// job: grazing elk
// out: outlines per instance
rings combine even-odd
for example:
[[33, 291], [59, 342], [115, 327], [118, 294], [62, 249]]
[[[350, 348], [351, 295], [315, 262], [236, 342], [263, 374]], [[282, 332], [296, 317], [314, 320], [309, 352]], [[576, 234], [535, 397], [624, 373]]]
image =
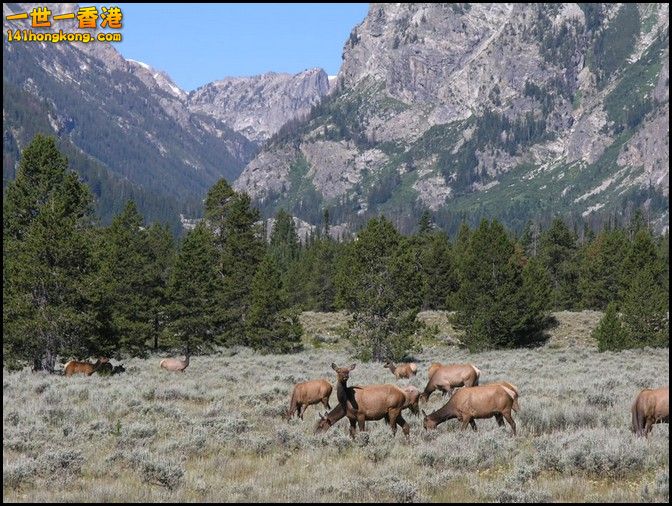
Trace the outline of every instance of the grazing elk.
[[350, 435], [354, 440], [357, 423], [361, 432], [365, 430], [365, 421], [385, 419], [389, 424], [395, 436], [397, 425], [401, 427], [407, 439], [409, 440], [410, 426], [402, 417], [401, 412], [407, 401], [405, 393], [395, 385], [376, 385], [348, 387], [349, 372], [355, 368], [355, 364], [345, 368], [339, 368], [332, 362], [332, 367], [337, 373], [337, 397], [340, 405], [344, 407], [345, 414], [350, 422]]
[[422, 410], [424, 416], [423, 425], [425, 429], [434, 429], [438, 424], [456, 417], [462, 424], [463, 431], [469, 423], [473, 430], [477, 430], [474, 419], [496, 417], [499, 423], [498, 415], [506, 419], [512, 429], [514, 436], [516, 432], [516, 425], [511, 415], [514, 398], [513, 392], [501, 385], [493, 384], [493, 385], [473, 387], [464, 387], [457, 391], [443, 407], [428, 415]]
[[326, 409], [331, 409], [329, 402], [329, 398], [332, 392], [332, 386], [327, 380], [321, 379], [299, 383], [294, 386], [290, 401], [290, 407], [285, 417], [288, 421], [296, 412], [299, 418], [303, 420], [303, 416], [308, 406], [322, 402]]
[[80, 373], [90, 376], [100, 368], [104, 364], [108, 363], [109, 359], [105, 357], [99, 357], [97, 361], [93, 364], [86, 362], [72, 360], [66, 363], [64, 367], [64, 375], [69, 376]]
[[465, 386], [469, 387], [478, 385], [481, 371], [472, 364], [456, 364], [444, 365], [437, 363], [433, 363], [429, 369], [429, 379], [424, 391], [421, 395], [421, 399], [427, 401], [432, 392], [438, 389], [442, 392], [442, 397], [447, 394], [452, 395], [453, 388]]
[[118, 365], [114, 366], [109, 362], [107, 362], [99, 367], [97, 371], [99, 375], [113, 375], [121, 373], [126, 371], [123, 364]]
[[[320, 418], [317, 423], [314, 431], [316, 434], [327, 430], [334, 424], [346, 415], [344, 406], [339, 403], [333, 410], [323, 415], [319, 414]], [[401, 389], [406, 398], [405, 402], [402, 409], [410, 409], [415, 415], [419, 415], [418, 398], [419, 400], [420, 391], [416, 388], [412, 386], [408, 386], [403, 389]], [[371, 385], [374, 386], [383, 386], [381, 385]]]
[[184, 371], [189, 364], [190, 355], [188, 351], [185, 354], [185, 360], [182, 360], [170, 358], [164, 359], [160, 361], [160, 367], [165, 369], [169, 371], [180, 371], [184, 373]]
[[631, 410], [632, 416], [632, 429], [636, 435], [647, 437], [655, 423], [669, 423], [669, 386], [657, 389], [645, 389], [640, 392], [633, 403]]
[[395, 375], [396, 379], [403, 378], [409, 378], [417, 374], [417, 367], [415, 363], [408, 363], [400, 364], [395, 366], [391, 361], [386, 361], [383, 367], [388, 369]]

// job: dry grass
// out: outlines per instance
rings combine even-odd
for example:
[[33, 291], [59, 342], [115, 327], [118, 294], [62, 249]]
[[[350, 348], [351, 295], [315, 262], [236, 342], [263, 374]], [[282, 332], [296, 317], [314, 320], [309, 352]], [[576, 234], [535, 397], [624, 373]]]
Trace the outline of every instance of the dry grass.
[[[483, 371], [482, 382], [506, 379], [519, 386], [521, 412], [514, 414], [520, 434], [514, 438], [491, 419], [478, 422], [478, 432], [461, 432], [455, 421], [447, 422], [434, 431], [423, 431], [421, 419], [405, 414], [411, 425], [410, 445], [399, 432], [395, 439], [383, 421], [367, 423], [367, 431], [350, 440], [345, 419], [325, 434], [313, 435], [318, 407], [309, 407], [303, 420], [282, 421], [295, 382], [317, 378], [335, 379], [330, 363], [352, 363], [346, 349], [312, 348], [293, 356], [258, 355], [244, 348], [234, 355], [229, 349], [211, 356], [194, 356], [186, 373], [170, 373], [159, 368], [159, 358], [126, 360], [127, 373], [111, 377], [69, 377], [3, 371], [3, 500], [8, 501], [170, 501], [253, 501], [310, 502], [314, 501], [477, 502], [589, 501], [634, 502], [668, 501], [669, 493], [669, 426], [657, 424], [648, 440], [635, 437], [629, 430], [629, 407], [640, 388], [666, 384], [669, 373], [669, 350], [649, 349], [599, 354], [591, 347], [572, 346], [476, 353], [452, 346], [435, 345], [418, 354], [419, 376], [396, 383], [424, 388], [430, 362], [473, 362]], [[394, 376], [379, 363], [359, 364], [351, 374], [351, 384], [394, 383]], [[423, 408], [429, 412], [442, 406], [445, 400], [435, 393]], [[307, 316], [315, 321], [327, 316]]]

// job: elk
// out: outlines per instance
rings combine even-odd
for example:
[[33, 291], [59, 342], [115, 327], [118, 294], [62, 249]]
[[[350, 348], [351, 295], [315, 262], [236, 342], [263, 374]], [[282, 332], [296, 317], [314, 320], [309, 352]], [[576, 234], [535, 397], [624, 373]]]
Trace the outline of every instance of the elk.
[[183, 360], [176, 359], [170, 358], [164, 359], [160, 361], [160, 367], [165, 369], [169, 371], [180, 371], [184, 373], [184, 371], [189, 364], [189, 360], [190, 356], [188, 350], [185, 354], [185, 359]]
[[303, 416], [308, 406], [322, 402], [326, 409], [331, 409], [329, 402], [329, 398], [332, 392], [332, 386], [326, 379], [318, 379], [299, 383], [294, 386], [290, 401], [290, 407], [284, 418], [288, 420], [296, 413], [299, 418], [303, 421]]
[[81, 373], [90, 376], [104, 364], [108, 363], [109, 359], [105, 357], [99, 357], [97, 361], [93, 364], [88, 362], [84, 362], [72, 360], [66, 363], [64, 367], [64, 376], [71, 376], [74, 374]]
[[514, 435], [516, 435], [516, 425], [511, 415], [514, 399], [511, 390], [497, 384], [483, 386], [462, 388], [455, 393], [443, 407], [428, 415], [422, 410], [424, 416], [423, 425], [424, 429], [432, 429], [444, 421], [456, 418], [462, 423], [462, 431], [469, 423], [473, 430], [477, 430], [474, 419], [496, 417], [499, 424], [501, 417], [505, 418], [511, 427]]
[[[314, 434], [328, 430], [334, 424], [346, 415], [344, 406], [339, 403], [333, 410], [323, 415], [318, 413], [320, 418], [315, 427]], [[406, 388], [401, 389], [405, 396], [406, 400], [402, 409], [410, 409], [414, 414], [418, 415], [419, 413], [418, 401], [420, 393], [418, 389], [412, 386], [407, 386]], [[374, 385], [378, 387], [383, 385]]]
[[[515, 385], [505, 381], [498, 381], [500, 382], [495, 382], [482, 385], [481, 386], [499, 385], [510, 391], [509, 393], [513, 400], [512, 408], [515, 412], [519, 412], [518, 398], [519, 394], [518, 389]], [[502, 426], [504, 421], [499, 418], [498, 419], [499, 426]]]
[[632, 430], [636, 435], [648, 437], [654, 423], [669, 423], [669, 387], [654, 389], [643, 389], [637, 396], [631, 408], [632, 418]]
[[347, 382], [349, 378], [349, 374], [355, 367], [354, 363], [348, 368], [339, 368], [332, 362], [332, 367], [337, 373], [337, 398], [350, 422], [350, 435], [354, 440], [357, 423], [361, 432], [365, 430], [365, 421], [385, 419], [389, 424], [392, 430], [393, 436], [396, 435], [396, 426], [400, 425], [407, 439], [409, 440], [410, 426], [402, 417], [401, 412], [407, 401], [406, 396], [402, 390], [395, 385], [376, 385], [348, 387]]
[[113, 375], [121, 373], [125, 371], [123, 364], [113, 366], [109, 361], [98, 368], [97, 373], [103, 375]]
[[429, 369], [429, 379], [424, 391], [420, 396], [424, 401], [428, 400], [431, 393], [438, 389], [442, 391], [442, 397], [447, 394], [452, 395], [453, 388], [464, 386], [469, 387], [478, 385], [481, 371], [472, 364], [456, 364], [444, 365], [437, 363], [433, 363]]
[[395, 366], [392, 362], [388, 360], [382, 367], [389, 369], [395, 375], [396, 379], [403, 378], [409, 378], [417, 374], [417, 367], [415, 363], [410, 363], [400, 364]]

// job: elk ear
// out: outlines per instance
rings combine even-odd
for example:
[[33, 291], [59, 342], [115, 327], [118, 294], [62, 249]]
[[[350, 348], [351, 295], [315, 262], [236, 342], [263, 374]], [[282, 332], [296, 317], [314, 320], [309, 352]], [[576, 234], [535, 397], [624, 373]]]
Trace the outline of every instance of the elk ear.
[[331, 365], [332, 369], [336, 370], [338, 369], [335, 363], [332, 363]]
[[349, 369], [351, 371], [355, 368], [356, 364], [352, 364]]

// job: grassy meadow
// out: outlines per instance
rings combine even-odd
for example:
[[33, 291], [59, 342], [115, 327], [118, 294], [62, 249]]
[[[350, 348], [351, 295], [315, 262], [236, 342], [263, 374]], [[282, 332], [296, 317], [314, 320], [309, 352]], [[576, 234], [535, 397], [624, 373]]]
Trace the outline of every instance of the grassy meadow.
[[[362, 363], [352, 359], [343, 340], [320, 339], [316, 336], [335, 336], [346, 316], [304, 313], [306, 351], [295, 355], [259, 355], [245, 348], [225, 349], [210, 356], [193, 356], [185, 373], [171, 373], [159, 368], [159, 358], [123, 360], [127, 372], [117, 376], [67, 377], [24, 371], [3, 373], [3, 501], [20, 501], [266, 501], [299, 502], [367, 501], [506, 502], [559, 501], [618, 502], [666, 502], [669, 498], [669, 425], [655, 425], [649, 439], [637, 438], [630, 432], [630, 406], [639, 389], [667, 385], [669, 374], [669, 349], [647, 349], [599, 354], [588, 336], [600, 313], [556, 313], [558, 322], [545, 346], [534, 349], [472, 353], [448, 343], [459, 337], [437, 311], [422, 316], [440, 329], [436, 339], [423, 341], [423, 351], [415, 356], [420, 370], [415, 378], [399, 381], [379, 363]], [[425, 388], [428, 365], [435, 360], [445, 363], [472, 362], [482, 370], [481, 383], [505, 379], [519, 387], [520, 412], [514, 413], [519, 435], [512, 438], [509, 425], [499, 428], [494, 419], [477, 420], [478, 431], [460, 431], [456, 420], [445, 422], [433, 431], [423, 431], [421, 419], [403, 411], [412, 428], [409, 444], [398, 429], [395, 439], [383, 421], [367, 422], [367, 431], [350, 440], [346, 418], [323, 434], [312, 434], [322, 404], [308, 408], [304, 419], [282, 420], [295, 382], [324, 377], [334, 384], [333, 362], [341, 366], [356, 362], [349, 384], [394, 383]], [[421, 407], [429, 413], [446, 403], [437, 392]], [[335, 388], [330, 399], [332, 408], [337, 404]]]

